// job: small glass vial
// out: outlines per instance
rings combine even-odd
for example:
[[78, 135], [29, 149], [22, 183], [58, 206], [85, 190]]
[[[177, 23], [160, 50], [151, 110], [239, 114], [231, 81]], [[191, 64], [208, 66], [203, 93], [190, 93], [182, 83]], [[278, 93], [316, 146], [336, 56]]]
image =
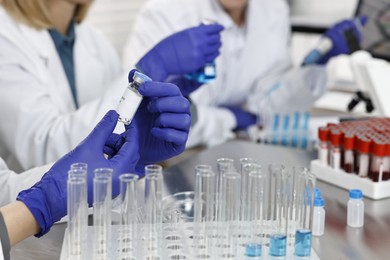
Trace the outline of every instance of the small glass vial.
[[318, 136], [319, 140], [318, 149], [318, 156], [319, 160], [322, 165], [329, 165], [328, 159], [329, 155], [329, 129], [326, 127], [320, 127], [318, 130]]
[[337, 170], [341, 169], [341, 146], [340, 148], [342, 137], [342, 133], [338, 130], [332, 130], [330, 136], [331, 143], [330, 150], [331, 155], [330, 156], [331, 161], [330, 159], [331, 166], [332, 168]]
[[354, 156], [354, 152], [355, 136], [352, 134], [348, 134], [348, 133], [344, 135], [344, 160], [343, 164], [344, 163], [343, 167], [345, 172], [349, 173], [353, 173], [354, 171], [354, 163], [355, 161]]
[[370, 154], [371, 141], [368, 139], [364, 137], [359, 137], [358, 142], [358, 148], [357, 146], [358, 152], [358, 175], [361, 177], [367, 177], [369, 172]]
[[359, 228], [363, 226], [364, 224], [364, 203], [362, 199], [363, 195], [361, 190], [360, 190], [354, 189], [356, 190], [351, 190], [349, 193], [349, 199], [347, 209], [348, 207], [347, 216], [347, 222], [348, 226], [355, 228]]
[[380, 182], [382, 181], [385, 169], [384, 170], [385, 165], [386, 151], [386, 143], [382, 142], [378, 140], [373, 141], [373, 145], [371, 161], [370, 178], [375, 182]]
[[153, 81], [149, 77], [139, 72], [135, 72], [133, 78], [133, 82], [130, 82], [128, 86], [122, 96], [116, 110], [119, 115], [118, 121], [123, 122], [126, 126], [130, 124], [143, 98], [143, 97], [138, 91], [140, 85], [144, 82]]
[[314, 199], [313, 219], [312, 234], [314, 236], [321, 236], [324, 234], [325, 220], [324, 199], [320, 197], [318, 197]]

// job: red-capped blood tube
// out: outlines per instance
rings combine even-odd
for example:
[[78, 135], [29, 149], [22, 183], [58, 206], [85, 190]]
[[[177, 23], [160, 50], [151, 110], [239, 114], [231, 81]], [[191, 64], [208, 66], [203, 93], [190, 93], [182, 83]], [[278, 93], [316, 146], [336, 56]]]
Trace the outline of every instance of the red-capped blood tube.
[[319, 145], [318, 146], [318, 158], [321, 164], [325, 165], [329, 165], [328, 159], [329, 155], [329, 129], [325, 127], [320, 127], [318, 130]]
[[373, 143], [372, 151], [371, 166], [370, 173], [370, 177], [374, 182], [378, 182], [382, 181], [384, 170], [384, 160], [386, 156], [386, 143], [379, 140], [375, 140]]
[[335, 169], [340, 169], [341, 167], [341, 153], [340, 144], [341, 146], [342, 133], [338, 130], [332, 130], [330, 134], [330, 139], [331, 143], [330, 150], [331, 155], [330, 156], [330, 163], [332, 168]]
[[370, 150], [371, 142], [370, 140], [366, 138], [361, 136], [358, 140], [358, 149], [359, 153], [358, 168], [359, 169], [358, 174], [361, 177], [368, 177], [370, 158]]
[[355, 136], [352, 134], [347, 133], [347, 134], [344, 135], [344, 163], [343, 167], [346, 173], [353, 173], [354, 171], [354, 161], [355, 163], [354, 156], [354, 150]]

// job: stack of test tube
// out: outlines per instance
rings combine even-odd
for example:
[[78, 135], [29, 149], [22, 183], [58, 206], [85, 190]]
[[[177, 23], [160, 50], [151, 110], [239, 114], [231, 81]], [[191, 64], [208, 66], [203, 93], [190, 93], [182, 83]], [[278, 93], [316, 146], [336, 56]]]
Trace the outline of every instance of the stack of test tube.
[[270, 165], [268, 171], [262, 171], [261, 167], [255, 160], [248, 158], [240, 159], [241, 171], [236, 170], [233, 160], [228, 158], [217, 159], [217, 170], [215, 174], [210, 165], [198, 165], [195, 170], [196, 176], [194, 226], [195, 230], [194, 241], [195, 249], [193, 255], [195, 259], [242, 259], [246, 258], [257, 259], [267, 259], [267, 257], [309, 257], [311, 253], [311, 234], [315, 181], [315, 177], [306, 169], [302, 167], [295, 167], [292, 172], [287, 171], [283, 165], [274, 164]]
[[318, 150], [318, 157], [321, 164], [328, 166], [334, 169], [341, 170], [347, 173], [354, 174], [364, 178], [368, 178], [375, 182], [387, 181], [390, 180], [390, 119], [386, 118], [374, 118], [365, 120], [345, 122], [338, 124], [329, 124], [325, 127], [320, 127], [318, 130], [319, 143]]
[[278, 145], [302, 149], [311, 149], [310, 135], [309, 128], [310, 113], [306, 112], [296, 112], [292, 114], [288, 113], [284, 114], [277, 114], [273, 115], [272, 123], [268, 126], [266, 126], [265, 130], [262, 134], [261, 132], [258, 142], [263, 142], [267, 144]]
[[[162, 195], [163, 176], [161, 165], [149, 165], [145, 167], [145, 193], [143, 206], [138, 204], [138, 176], [134, 174], [120, 174], [120, 225], [111, 226], [111, 214], [112, 170], [107, 168], [94, 170], [93, 186], [94, 228], [87, 230], [87, 165], [76, 164], [69, 173], [68, 194], [69, 223], [67, 241], [68, 247], [66, 259], [147, 259], [151, 260], [178, 259], [262, 259], [277, 257], [295, 258], [311, 256], [311, 232], [315, 182], [313, 175], [304, 167], [295, 167], [292, 172], [287, 171], [283, 165], [274, 164], [269, 166], [268, 171], [263, 171], [257, 161], [250, 158], [240, 159], [240, 170], [236, 170], [233, 159], [222, 158], [217, 161], [217, 172], [209, 165], [198, 165], [195, 169], [196, 186], [193, 207], [193, 222], [182, 222], [180, 209], [172, 210], [168, 216], [163, 216]], [[170, 223], [163, 223], [164, 218]]]

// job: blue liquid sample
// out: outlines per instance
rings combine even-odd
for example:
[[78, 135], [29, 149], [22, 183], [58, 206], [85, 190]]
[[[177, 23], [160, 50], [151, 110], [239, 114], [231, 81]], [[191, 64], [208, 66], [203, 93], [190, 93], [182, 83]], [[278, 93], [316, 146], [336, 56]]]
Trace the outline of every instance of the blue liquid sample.
[[261, 256], [261, 252], [262, 248], [261, 244], [248, 244], [245, 249], [245, 255], [251, 257], [256, 257]]
[[287, 243], [286, 235], [272, 235], [270, 238], [270, 244], [269, 255], [274, 256], [284, 256], [286, 255], [286, 251]]
[[303, 257], [310, 256], [311, 250], [311, 241], [312, 235], [310, 230], [298, 230], [296, 231], [295, 240], [295, 250], [294, 254], [297, 256]]
[[203, 84], [206, 83], [208, 83], [216, 79], [216, 66], [214, 62], [212, 63], [206, 64], [204, 67], [193, 73], [186, 74], [185, 77], [188, 79], [196, 81]]

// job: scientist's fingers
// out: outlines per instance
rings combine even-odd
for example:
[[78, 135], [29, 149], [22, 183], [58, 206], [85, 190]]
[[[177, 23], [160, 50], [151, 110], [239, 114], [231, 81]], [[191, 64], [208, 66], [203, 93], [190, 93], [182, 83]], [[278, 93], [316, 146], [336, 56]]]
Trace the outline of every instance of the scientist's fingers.
[[224, 28], [222, 25], [218, 24], [212, 24], [210, 25], [203, 25], [206, 33], [210, 35], [211, 34], [218, 34], [225, 29]]
[[209, 55], [205, 57], [206, 62], [207, 62], [209, 63], [214, 61], [220, 54], [220, 52], [218, 51], [213, 54]]
[[107, 140], [114, 130], [117, 123], [118, 117], [117, 111], [111, 110], [106, 113], [106, 114], [103, 118], [92, 131], [84, 141], [85, 142], [91, 142], [97, 146], [97, 149], [102, 149]]
[[[123, 136], [125, 140], [124, 142], [115, 156], [111, 158], [110, 162], [118, 165], [114, 168], [120, 167], [124, 167], [124, 170], [131, 172], [134, 168], [139, 159], [139, 136], [137, 127], [131, 124], [127, 129]], [[121, 174], [124, 172], [120, 173]]]
[[190, 114], [190, 105], [189, 101], [185, 98], [181, 96], [177, 96], [179, 97], [164, 97], [152, 100], [148, 105], [148, 108], [149, 112], [156, 113], [162, 113], [166, 112], [175, 113], [183, 113]]
[[152, 82], [146, 82], [142, 83], [138, 90], [139, 90], [140, 94], [146, 97], [158, 97], [177, 96], [181, 96], [181, 93], [179, 88], [175, 85], [170, 83]]
[[118, 134], [114, 133], [112, 133], [107, 140], [103, 149], [103, 152], [109, 156], [109, 158], [113, 157], [119, 150], [124, 142], [125, 142], [125, 138]]
[[220, 35], [213, 35], [208, 37], [206, 42], [208, 45], [212, 45], [216, 44], [221, 43], [221, 39]]
[[218, 44], [210, 45], [204, 49], [204, 54], [207, 56], [212, 55], [218, 52], [219, 52], [219, 50], [222, 45], [222, 43], [216, 43]]
[[187, 114], [163, 113], [165, 114], [160, 114], [155, 121], [155, 125], [156, 127], [165, 128], [171, 128], [181, 130], [189, 131], [189, 129], [191, 125], [191, 115]]
[[177, 145], [185, 145], [188, 137], [188, 133], [187, 132], [169, 128], [152, 128], [151, 133], [153, 135], [157, 138], [167, 142], [173, 143]]

